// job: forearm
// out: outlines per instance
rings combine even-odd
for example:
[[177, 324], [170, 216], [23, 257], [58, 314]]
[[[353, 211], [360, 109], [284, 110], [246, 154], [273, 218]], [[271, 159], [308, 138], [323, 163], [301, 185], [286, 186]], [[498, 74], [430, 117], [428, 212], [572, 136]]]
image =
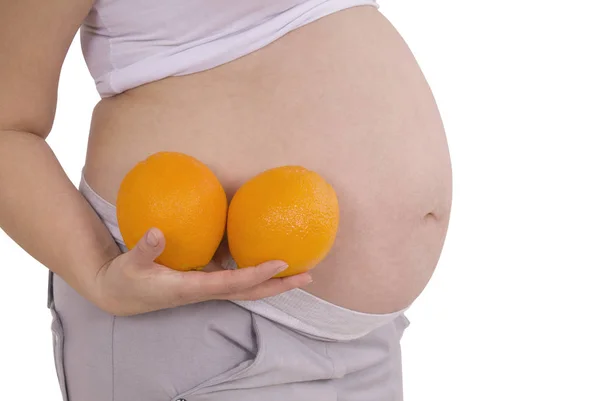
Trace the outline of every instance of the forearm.
[[73, 287], [81, 293], [85, 294], [100, 267], [120, 253], [110, 234], [87, 202], [69, 180], [49, 146], [41, 137], [28, 133], [12, 131], [0, 131], [0, 227], [27, 252], [45, 266], [62, 277]]

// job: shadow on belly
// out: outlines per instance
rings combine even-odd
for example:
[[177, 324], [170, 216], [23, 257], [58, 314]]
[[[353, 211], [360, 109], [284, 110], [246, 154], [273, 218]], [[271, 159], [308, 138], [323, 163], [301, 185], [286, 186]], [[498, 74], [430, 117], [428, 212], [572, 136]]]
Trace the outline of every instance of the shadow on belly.
[[341, 224], [336, 243], [328, 256], [313, 272], [314, 282], [303, 289], [314, 295], [339, 306], [360, 312], [378, 314], [395, 312], [409, 307], [420, 294], [431, 278], [438, 263], [448, 228], [448, 214], [443, 211], [434, 211], [424, 214], [416, 214], [402, 219], [376, 222], [371, 221], [355, 222], [354, 227], [347, 222]]

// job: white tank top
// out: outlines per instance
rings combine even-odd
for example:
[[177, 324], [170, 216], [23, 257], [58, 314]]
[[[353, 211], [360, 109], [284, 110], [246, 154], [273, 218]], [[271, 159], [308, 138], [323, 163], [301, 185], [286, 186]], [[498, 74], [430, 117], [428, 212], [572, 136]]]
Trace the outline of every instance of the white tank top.
[[96, 0], [81, 28], [81, 44], [85, 60], [101, 97], [109, 97], [140, 85], [171, 76], [179, 76], [206, 70], [234, 60], [267, 45], [289, 32], [329, 14], [358, 5], [369, 5], [378, 7], [377, 0]]

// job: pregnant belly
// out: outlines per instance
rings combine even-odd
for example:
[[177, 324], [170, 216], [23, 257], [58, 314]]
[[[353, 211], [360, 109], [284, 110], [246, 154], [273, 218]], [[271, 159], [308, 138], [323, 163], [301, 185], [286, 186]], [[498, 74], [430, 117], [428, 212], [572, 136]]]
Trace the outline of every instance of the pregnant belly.
[[340, 229], [332, 252], [313, 272], [314, 282], [304, 289], [336, 305], [368, 313], [387, 313], [407, 307], [423, 289], [437, 264], [447, 229], [451, 199], [451, 175], [447, 144], [438, 112], [428, 86], [405, 43], [383, 16], [373, 9], [360, 7], [334, 14], [295, 31], [265, 48], [233, 62], [206, 72], [154, 82], [99, 103], [94, 112], [84, 174], [91, 186], [102, 196], [114, 204], [119, 184], [126, 172], [138, 161], [157, 151], [170, 150], [191, 154], [210, 166], [221, 180], [230, 198], [242, 183], [254, 175], [273, 166], [297, 164], [319, 172], [336, 188], [340, 204]]

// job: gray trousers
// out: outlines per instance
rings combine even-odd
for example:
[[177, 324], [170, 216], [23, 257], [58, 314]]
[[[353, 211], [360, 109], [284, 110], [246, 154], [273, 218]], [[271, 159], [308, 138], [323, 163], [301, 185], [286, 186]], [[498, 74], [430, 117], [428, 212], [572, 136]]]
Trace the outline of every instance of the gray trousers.
[[357, 339], [346, 341], [325, 341], [309, 337], [227, 301], [212, 301], [128, 317], [115, 317], [104, 312], [83, 298], [58, 276], [50, 274], [49, 306], [53, 316], [52, 328], [57, 373], [65, 401], [239, 401], [402, 401], [401, 355], [399, 341], [409, 321], [403, 316]]

